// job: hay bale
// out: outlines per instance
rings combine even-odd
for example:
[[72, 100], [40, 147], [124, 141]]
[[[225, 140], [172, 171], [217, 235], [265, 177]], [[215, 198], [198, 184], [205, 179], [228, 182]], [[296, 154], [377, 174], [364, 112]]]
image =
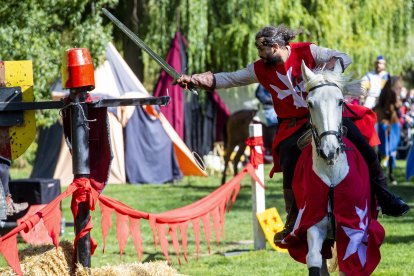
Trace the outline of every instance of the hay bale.
[[[68, 241], [61, 241], [58, 250], [52, 245], [30, 246], [19, 252], [22, 270], [25, 276], [49, 276], [53, 275], [62, 276], [68, 276], [72, 275], [81, 276], [87, 276], [91, 275], [102, 276], [171, 276], [181, 275], [173, 268], [168, 265], [166, 261], [160, 261], [144, 263], [121, 264], [117, 266], [107, 266], [100, 268], [84, 268], [79, 263], [75, 269], [74, 263], [74, 255], [73, 244]], [[10, 267], [5, 268], [0, 268], [0, 275], [9, 276], [14, 276], [16, 275]]]
[[76, 273], [76, 276], [90, 276], [88, 275], [97, 276], [172, 276], [181, 275], [174, 269], [168, 265], [166, 261], [155, 261], [157, 262], [139, 263], [125, 264], [121, 264], [117, 266], [107, 266], [100, 268], [95, 268], [89, 269], [78, 266]]
[[[74, 268], [73, 261], [74, 256], [72, 243], [65, 241], [61, 241], [58, 250], [52, 245], [30, 246], [19, 252], [22, 270], [25, 275], [32, 276], [38, 276], [57, 275], [68, 276], [73, 275]], [[10, 267], [0, 269], [0, 275], [16, 275]]]

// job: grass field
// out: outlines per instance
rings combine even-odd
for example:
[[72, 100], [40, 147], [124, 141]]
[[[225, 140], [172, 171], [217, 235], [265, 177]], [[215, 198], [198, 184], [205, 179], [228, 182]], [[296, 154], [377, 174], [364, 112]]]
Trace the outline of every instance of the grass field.
[[[169, 253], [172, 261], [172, 266], [184, 275], [307, 275], [306, 266], [296, 262], [287, 254], [276, 252], [268, 245], [266, 250], [254, 251], [252, 241], [252, 212], [250, 179], [247, 175], [242, 182], [242, 188], [231, 212], [226, 215], [225, 226], [225, 238], [218, 247], [212, 242], [211, 253], [207, 253], [207, 246], [203, 237], [201, 244], [201, 253], [197, 261], [195, 254], [195, 245], [191, 226], [188, 231], [189, 241], [188, 246], [189, 262], [179, 266], [171, 245]], [[189, 204], [207, 195], [219, 186], [220, 180], [215, 177], [202, 178], [192, 177], [187, 177], [178, 183], [161, 185], [108, 185], [104, 191], [105, 195], [115, 198], [138, 210], [155, 213], [162, 212]], [[380, 221], [386, 231], [386, 237], [382, 247], [382, 260], [373, 275], [414, 275], [414, 211], [412, 210], [403, 218], [380, 217]], [[98, 267], [108, 264], [118, 264], [124, 262], [136, 262], [138, 258], [130, 237], [122, 258], [120, 255], [113, 225], [107, 239], [107, 245], [104, 255], [102, 251], [102, 237], [100, 227], [100, 214], [99, 209], [92, 214], [94, 227], [91, 233], [93, 237], [98, 243], [98, 247], [92, 259], [92, 267]], [[280, 174], [275, 179], [269, 180], [266, 176], [266, 208], [277, 207], [283, 219], [285, 216]], [[390, 188], [401, 196], [414, 208], [414, 183], [404, 181], [405, 163], [398, 160], [396, 174], [399, 184]], [[143, 262], [165, 259], [159, 247], [154, 249], [152, 235], [147, 221], [141, 221], [141, 228], [144, 245]], [[73, 221], [70, 209], [70, 199], [66, 199], [63, 203], [63, 215], [67, 221]], [[74, 237], [73, 229], [67, 228], [61, 239], [73, 241]], [[26, 173], [12, 170], [12, 177], [27, 177]], [[271, 167], [266, 165], [266, 174]], [[4, 260], [0, 266], [6, 266]]]

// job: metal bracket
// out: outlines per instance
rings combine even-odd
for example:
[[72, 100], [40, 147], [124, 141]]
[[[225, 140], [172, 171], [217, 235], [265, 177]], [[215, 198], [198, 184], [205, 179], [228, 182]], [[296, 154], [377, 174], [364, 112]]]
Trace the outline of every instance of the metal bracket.
[[[22, 94], [21, 87], [0, 87], [0, 102], [13, 103], [21, 102], [22, 100]], [[22, 125], [23, 123], [23, 111], [6, 111], [8, 112], [3, 112], [0, 117], [0, 127], [6, 127]]]

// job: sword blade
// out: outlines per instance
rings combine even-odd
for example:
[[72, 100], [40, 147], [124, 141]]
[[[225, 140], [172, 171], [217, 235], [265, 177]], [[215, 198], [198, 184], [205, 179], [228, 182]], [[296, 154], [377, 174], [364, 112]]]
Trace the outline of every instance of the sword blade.
[[[102, 12], [122, 31], [138, 46], [153, 58], [153, 60], [157, 62], [167, 74], [168, 74], [175, 79], [174, 80], [178, 79], [181, 75], [171, 66], [163, 59], [157, 54], [147, 45], [135, 34], [121, 22], [105, 8], [102, 8]], [[192, 89], [190, 89], [193, 93], [197, 95], [198, 94], [196, 90]]]

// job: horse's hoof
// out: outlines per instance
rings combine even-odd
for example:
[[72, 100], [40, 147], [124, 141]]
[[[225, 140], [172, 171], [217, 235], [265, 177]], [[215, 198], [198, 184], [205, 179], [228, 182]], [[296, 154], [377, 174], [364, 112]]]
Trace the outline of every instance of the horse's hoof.
[[318, 267], [310, 267], [309, 270], [309, 276], [319, 276], [320, 274], [320, 268]]

